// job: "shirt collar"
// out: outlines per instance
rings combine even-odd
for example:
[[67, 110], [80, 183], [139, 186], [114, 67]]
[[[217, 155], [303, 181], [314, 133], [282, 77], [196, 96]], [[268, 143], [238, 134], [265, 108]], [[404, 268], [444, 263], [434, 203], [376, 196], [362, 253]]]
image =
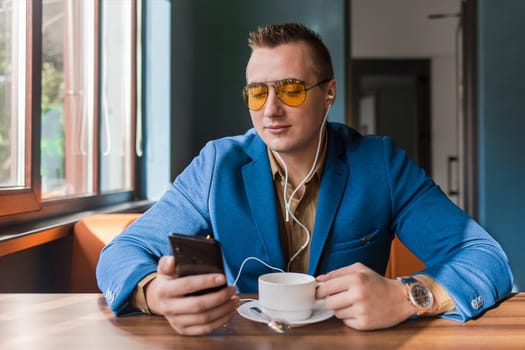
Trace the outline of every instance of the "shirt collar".
[[[320, 151], [318, 161], [315, 170], [312, 174], [307, 180], [306, 183], [310, 182], [313, 177], [316, 176], [320, 179], [322, 174], [322, 171], [326, 157], [327, 145], [327, 140], [328, 134], [325, 129], [325, 131], [323, 134], [323, 138]], [[284, 170], [269, 147], [267, 147], [267, 151], [270, 163], [271, 170], [272, 174], [272, 177], [274, 181], [278, 179], [284, 178]]]

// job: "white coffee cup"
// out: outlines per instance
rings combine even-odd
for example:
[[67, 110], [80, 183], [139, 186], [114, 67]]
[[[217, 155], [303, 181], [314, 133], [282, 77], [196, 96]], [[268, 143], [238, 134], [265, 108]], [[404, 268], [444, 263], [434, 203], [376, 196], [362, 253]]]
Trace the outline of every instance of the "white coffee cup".
[[316, 303], [315, 295], [317, 284], [315, 277], [307, 274], [290, 272], [278, 272], [261, 275], [258, 280], [258, 301], [264, 312], [273, 318], [281, 318], [290, 322], [306, 320], [312, 315], [313, 309]]

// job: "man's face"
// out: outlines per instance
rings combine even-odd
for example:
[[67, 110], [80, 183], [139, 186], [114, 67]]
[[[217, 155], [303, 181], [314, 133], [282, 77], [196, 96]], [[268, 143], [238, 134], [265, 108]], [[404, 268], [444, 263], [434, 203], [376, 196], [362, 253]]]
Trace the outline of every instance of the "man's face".
[[[328, 104], [327, 93], [335, 94], [335, 81], [332, 80], [326, 84], [308, 90], [306, 100], [300, 105], [296, 107], [289, 106], [282, 102], [276, 95], [273, 87], [269, 87], [268, 95], [265, 105], [259, 110], [250, 110], [252, 122], [258, 134], [269, 147], [283, 156], [294, 157], [302, 157], [314, 154], [317, 146], [319, 132]], [[264, 82], [269, 84], [282, 79], [292, 78], [304, 81], [307, 88], [329, 77], [317, 77], [313, 69], [311, 56], [308, 47], [303, 43], [282, 44], [274, 48], [257, 48], [253, 50], [246, 69], [246, 77], [247, 83]]]

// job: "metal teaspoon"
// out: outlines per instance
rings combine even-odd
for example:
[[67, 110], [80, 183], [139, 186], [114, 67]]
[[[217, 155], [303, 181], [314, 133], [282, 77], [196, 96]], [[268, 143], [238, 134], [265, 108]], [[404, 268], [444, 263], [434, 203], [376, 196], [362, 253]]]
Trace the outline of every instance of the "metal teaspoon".
[[249, 308], [267, 321], [267, 326], [274, 331], [278, 333], [285, 333], [289, 330], [291, 329], [291, 328], [287, 321], [286, 321], [282, 319], [274, 319], [262, 311], [259, 307], [254, 306]]

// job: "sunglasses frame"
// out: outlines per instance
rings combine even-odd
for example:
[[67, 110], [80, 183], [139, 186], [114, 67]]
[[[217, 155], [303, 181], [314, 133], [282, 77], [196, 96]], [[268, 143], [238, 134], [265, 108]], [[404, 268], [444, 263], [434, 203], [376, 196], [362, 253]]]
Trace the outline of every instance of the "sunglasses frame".
[[[333, 78], [328, 78], [320, 81], [310, 87], [306, 87], [306, 83], [301, 80], [293, 78], [287, 78], [281, 80], [273, 81], [272, 83], [256, 82], [248, 84], [242, 88], [242, 98], [244, 102], [250, 110], [254, 110], [256, 111], [262, 109], [266, 103], [269, 93], [269, 88], [273, 87], [277, 97], [283, 103], [288, 106], [297, 107], [303, 104], [306, 99], [307, 95], [307, 91], [312, 89], [328, 82]], [[299, 103], [295, 105], [292, 105], [282, 100], [280, 94], [276, 91], [276, 86], [284, 85], [287, 83], [299, 84], [303, 86], [304, 92], [304, 99]], [[249, 96], [248, 89], [252, 86], [266, 86], [266, 96], [264, 101], [261, 106], [257, 109], [253, 109], [249, 107]]]

